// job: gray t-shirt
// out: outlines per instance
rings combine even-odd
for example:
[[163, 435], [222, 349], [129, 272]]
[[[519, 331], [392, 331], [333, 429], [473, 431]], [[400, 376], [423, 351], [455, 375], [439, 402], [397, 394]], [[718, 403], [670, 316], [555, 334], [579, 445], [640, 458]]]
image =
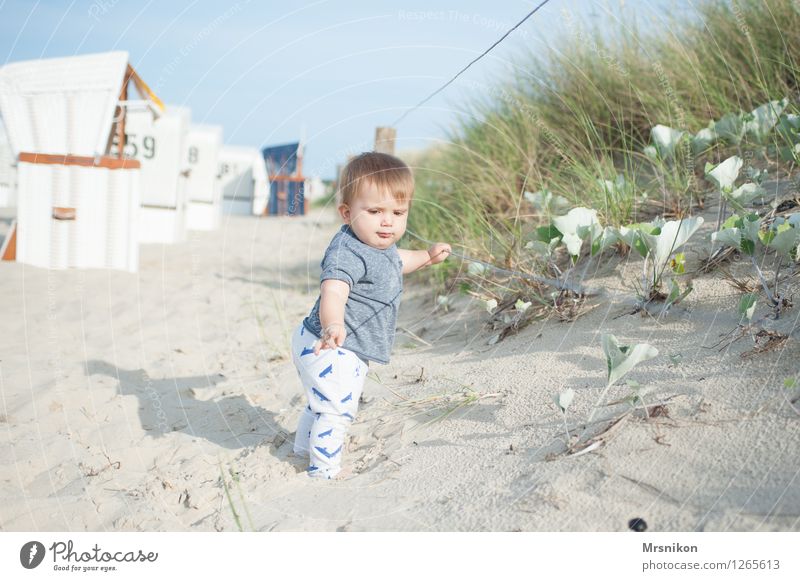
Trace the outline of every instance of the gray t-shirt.
[[[320, 280], [337, 279], [345, 282], [351, 287], [345, 307], [345, 325], [347, 332], [343, 347], [352, 351], [364, 359], [384, 364], [388, 363], [394, 341], [397, 315], [403, 284], [401, 260], [395, 244], [384, 250], [374, 248], [361, 242], [348, 226], [344, 225], [331, 241], [321, 262], [322, 270]], [[322, 334], [319, 316], [320, 299], [318, 298], [308, 317], [303, 322], [304, 326], [319, 338]]]

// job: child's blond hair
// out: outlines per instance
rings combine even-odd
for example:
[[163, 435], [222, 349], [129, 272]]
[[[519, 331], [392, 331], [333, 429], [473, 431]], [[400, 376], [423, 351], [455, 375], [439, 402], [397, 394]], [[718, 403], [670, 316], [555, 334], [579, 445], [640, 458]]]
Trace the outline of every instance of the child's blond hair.
[[411, 202], [414, 190], [414, 179], [412, 171], [403, 161], [396, 157], [388, 154], [376, 152], [364, 152], [349, 160], [341, 173], [337, 195], [338, 204], [345, 204], [349, 206], [360, 190], [363, 183], [370, 183], [378, 188], [391, 194], [395, 200], [401, 203], [406, 201]]

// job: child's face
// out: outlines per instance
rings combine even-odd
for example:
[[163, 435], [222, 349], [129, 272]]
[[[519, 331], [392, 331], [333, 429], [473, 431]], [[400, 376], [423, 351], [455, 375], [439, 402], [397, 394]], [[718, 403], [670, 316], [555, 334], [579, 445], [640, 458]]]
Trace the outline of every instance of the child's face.
[[402, 237], [406, 229], [409, 207], [409, 201], [400, 203], [389, 193], [381, 190], [371, 183], [363, 183], [358, 194], [352, 201], [351, 205], [343, 204], [338, 208], [344, 222], [349, 225], [361, 242], [378, 249], [388, 248]]

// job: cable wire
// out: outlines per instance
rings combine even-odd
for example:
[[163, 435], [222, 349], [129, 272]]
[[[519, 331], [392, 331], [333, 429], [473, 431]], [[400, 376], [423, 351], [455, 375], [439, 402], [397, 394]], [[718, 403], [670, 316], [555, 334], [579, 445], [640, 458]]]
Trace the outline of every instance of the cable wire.
[[462, 74], [487, 54], [504, 40], [507, 36], [521, 25], [546, 4], [550, 1], [544, 0], [532, 10], [526, 16], [510, 29], [479, 56], [474, 59], [443, 85], [413, 107], [401, 115], [391, 126], [395, 127], [406, 117], [419, 108], [452, 83]]

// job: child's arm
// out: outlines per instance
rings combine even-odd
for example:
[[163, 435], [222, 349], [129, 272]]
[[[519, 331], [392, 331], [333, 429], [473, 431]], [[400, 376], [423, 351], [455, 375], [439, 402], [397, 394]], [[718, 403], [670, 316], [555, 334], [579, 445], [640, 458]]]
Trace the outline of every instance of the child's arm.
[[345, 304], [349, 295], [349, 285], [344, 281], [333, 279], [327, 279], [322, 282], [321, 287], [319, 316], [322, 329], [322, 338], [314, 345], [314, 352], [317, 356], [322, 349], [334, 348], [342, 345], [346, 336], [346, 329], [344, 325], [344, 318]]
[[427, 250], [413, 250], [397, 249], [403, 265], [402, 273], [407, 274], [415, 271], [423, 267], [439, 263], [445, 260], [452, 251], [450, 245], [446, 243], [436, 243]]

